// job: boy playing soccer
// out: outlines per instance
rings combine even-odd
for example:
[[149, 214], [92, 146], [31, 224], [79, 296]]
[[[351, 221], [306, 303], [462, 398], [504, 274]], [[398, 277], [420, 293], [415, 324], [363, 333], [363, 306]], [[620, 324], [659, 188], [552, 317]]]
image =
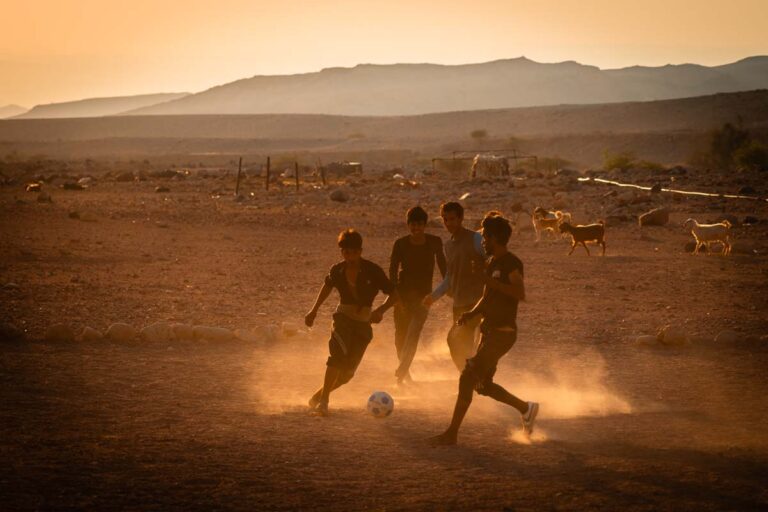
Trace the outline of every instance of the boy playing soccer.
[[422, 304], [423, 298], [431, 293], [434, 268], [436, 262], [443, 278], [446, 272], [446, 263], [441, 240], [438, 236], [425, 233], [425, 229], [428, 218], [427, 212], [419, 205], [408, 210], [406, 220], [410, 234], [396, 240], [393, 246], [390, 261], [389, 273], [390, 279], [396, 286], [400, 300], [394, 307], [395, 342], [399, 365], [395, 373], [398, 384], [412, 381], [409, 370], [417, 350], [420, 335], [428, 314], [428, 308]]
[[506, 248], [511, 234], [509, 222], [498, 212], [488, 212], [482, 222], [483, 247], [489, 256], [484, 277], [485, 284], [482, 297], [473, 308], [460, 316], [457, 323], [464, 324], [478, 315], [482, 317], [481, 331], [482, 335], [476, 355], [468, 360], [459, 380], [459, 391], [450, 425], [445, 432], [430, 439], [433, 445], [456, 445], [458, 431], [472, 400], [473, 392], [488, 396], [517, 409], [522, 416], [523, 427], [526, 434], [531, 435], [539, 406], [537, 402], [524, 402], [493, 381], [498, 361], [508, 352], [515, 343], [517, 334], [516, 319], [518, 302], [525, 299], [522, 262]]
[[[354, 230], [348, 229], [339, 234], [338, 243], [344, 260], [331, 268], [312, 308], [305, 317], [305, 324], [310, 328], [313, 324], [318, 310], [334, 288], [339, 291], [340, 301], [333, 316], [333, 327], [329, 342], [329, 356], [323, 385], [309, 400], [309, 407], [322, 417], [328, 414], [329, 394], [334, 390], [351, 380], [372, 338], [371, 324], [381, 322], [385, 311], [390, 308], [397, 299], [397, 293], [381, 267], [370, 261], [362, 258], [362, 236]], [[372, 310], [373, 300], [380, 290], [389, 296], [381, 306]]]

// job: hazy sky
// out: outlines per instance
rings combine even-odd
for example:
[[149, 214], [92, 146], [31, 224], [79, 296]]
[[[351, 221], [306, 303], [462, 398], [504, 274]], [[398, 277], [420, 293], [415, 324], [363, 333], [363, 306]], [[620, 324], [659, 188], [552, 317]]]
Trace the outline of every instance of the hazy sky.
[[630, 0], [532, 0], [350, 1], [166, 0], [2, 0], [0, 11], [0, 106], [13, 102], [25, 106], [90, 97], [203, 90], [211, 86], [259, 74], [284, 74], [310, 72], [333, 66], [352, 66], [359, 63], [425, 62], [455, 64], [524, 56], [540, 62], [576, 61], [605, 68], [690, 62], [716, 66], [749, 56], [768, 54], [768, 36], [764, 28], [768, 15], [768, 0]]

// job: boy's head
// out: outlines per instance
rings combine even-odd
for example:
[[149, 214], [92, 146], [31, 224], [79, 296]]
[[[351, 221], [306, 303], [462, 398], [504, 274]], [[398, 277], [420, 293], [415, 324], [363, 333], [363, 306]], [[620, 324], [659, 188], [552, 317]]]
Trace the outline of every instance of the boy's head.
[[351, 262], [356, 261], [361, 257], [362, 249], [362, 237], [360, 233], [350, 228], [341, 232], [338, 237], [338, 246], [340, 247], [342, 256], [345, 261]]
[[440, 208], [440, 213], [446, 228], [451, 234], [455, 233], [461, 228], [464, 215], [464, 210], [461, 204], [457, 202], [448, 202], [442, 204]]
[[428, 215], [426, 211], [418, 205], [408, 210], [406, 220], [407, 220], [407, 224], [412, 235], [417, 236], [423, 235], [428, 219]]
[[483, 240], [483, 248], [487, 254], [493, 254], [495, 249], [505, 247], [509, 240], [512, 230], [508, 220], [502, 216], [501, 212], [495, 211], [490, 211], [485, 216], [481, 223]]

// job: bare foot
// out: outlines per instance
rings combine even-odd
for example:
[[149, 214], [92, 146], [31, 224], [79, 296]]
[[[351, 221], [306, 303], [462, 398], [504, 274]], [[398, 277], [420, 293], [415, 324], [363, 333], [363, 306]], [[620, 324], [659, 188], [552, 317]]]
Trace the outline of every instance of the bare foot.
[[319, 402], [314, 409], [309, 412], [313, 416], [319, 416], [324, 417], [328, 416], [328, 403]]
[[457, 441], [457, 435], [446, 431], [443, 433], [433, 437], [429, 438], [428, 441], [431, 446], [449, 446], [456, 445]]

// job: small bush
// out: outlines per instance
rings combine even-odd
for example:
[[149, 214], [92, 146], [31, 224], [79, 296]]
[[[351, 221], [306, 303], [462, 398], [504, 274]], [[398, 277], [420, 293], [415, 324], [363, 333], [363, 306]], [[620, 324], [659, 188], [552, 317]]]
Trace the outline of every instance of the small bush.
[[617, 168], [623, 171], [625, 171], [633, 167], [635, 164], [636, 159], [633, 153], [626, 151], [624, 152], [612, 153], [607, 150], [603, 152], [603, 170], [611, 170]]
[[741, 167], [753, 170], [765, 171], [768, 170], [768, 148], [756, 141], [752, 140], [737, 149], [734, 154], [734, 161]]
[[475, 129], [477, 130], [473, 130], [470, 134], [471, 138], [477, 141], [481, 141], [487, 138], [488, 134], [487, 130], [483, 129]]

